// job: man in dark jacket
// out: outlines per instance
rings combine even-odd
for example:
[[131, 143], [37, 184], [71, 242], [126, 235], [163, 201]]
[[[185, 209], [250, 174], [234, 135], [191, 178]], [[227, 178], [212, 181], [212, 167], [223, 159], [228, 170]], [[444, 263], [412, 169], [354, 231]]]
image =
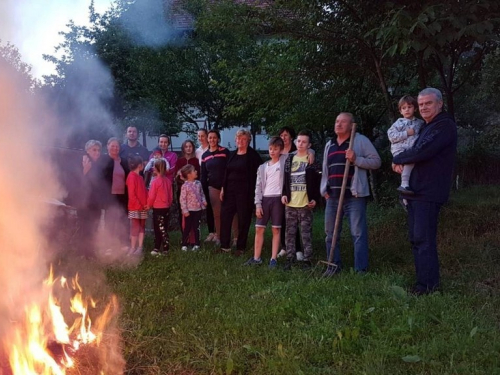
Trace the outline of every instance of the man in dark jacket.
[[408, 213], [409, 233], [415, 264], [417, 281], [410, 293], [420, 295], [431, 293], [437, 289], [440, 283], [439, 264], [437, 249], [437, 231], [439, 211], [441, 207], [448, 199], [452, 181], [452, 176], [456, 154], [457, 140], [457, 129], [453, 117], [442, 111], [443, 102], [441, 92], [433, 88], [427, 88], [420, 92], [418, 98], [419, 111], [426, 124], [421, 129], [419, 137], [413, 147], [395, 156], [393, 160], [393, 170], [401, 174], [403, 164], [415, 164], [410, 179], [410, 184], [414, 189], [415, 195], [405, 196], [408, 203]]
[[129, 126], [126, 133], [127, 141], [122, 144], [120, 148], [120, 157], [127, 162], [128, 158], [133, 155], [139, 155], [143, 160], [146, 164], [148, 162], [150, 153], [147, 148], [141, 145], [138, 141], [138, 132], [137, 128], [133, 126]]

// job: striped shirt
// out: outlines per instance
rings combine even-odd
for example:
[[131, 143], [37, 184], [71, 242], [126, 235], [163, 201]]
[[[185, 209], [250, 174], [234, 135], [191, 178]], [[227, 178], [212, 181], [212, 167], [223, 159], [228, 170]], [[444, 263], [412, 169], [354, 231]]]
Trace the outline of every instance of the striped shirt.
[[[349, 146], [350, 139], [346, 140], [339, 146], [336, 140], [332, 140], [331, 146], [328, 151], [327, 161], [328, 165], [328, 194], [333, 197], [338, 198], [340, 197], [341, 188], [346, 164], [346, 152]], [[354, 174], [354, 166], [350, 165], [345, 194], [345, 197], [351, 197], [352, 195], [350, 190], [352, 178]]]
[[218, 146], [218, 148], [214, 151], [207, 150], [202, 156], [201, 171], [201, 181], [204, 188], [212, 187], [216, 189], [220, 190], [223, 184], [226, 168], [227, 160], [229, 156], [229, 152], [225, 147]]

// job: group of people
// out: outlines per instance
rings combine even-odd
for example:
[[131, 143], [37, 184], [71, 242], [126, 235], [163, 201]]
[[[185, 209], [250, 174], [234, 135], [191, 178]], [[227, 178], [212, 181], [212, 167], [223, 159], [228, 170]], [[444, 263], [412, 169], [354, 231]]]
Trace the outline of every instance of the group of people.
[[[324, 228], [326, 235], [325, 243], [327, 258], [333, 250], [332, 258], [336, 267], [330, 275], [342, 270], [339, 235], [332, 247], [334, 229], [340, 234], [342, 227], [334, 228], [338, 211], [348, 219], [354, 247], [354, 270], [362, 274], [368, 270], [368, 228], [366, 216], [367, 199], [370, 194], [369, 171], [381, 167], [381, 160], [375, 148], [368, 138], [358, 133], [351, 135], [354, 119], [352, 113], [342, 112], [335, 118], [335, 136], [325, 145], [321, 169], [315, 162], [315, 154], [311, 148], [311, 134], [306, 131], [299, 132], [296, 138], [293, 129], [284, 126], [269, 142], [269, 160], [263, 163], [260, 154], [250, 146], [252, 136], [246, 129], [236, 132], [236, 150], [230, 151], [220, 145], [220, 133], [216, 130], [199, 129], [198, 135], [199, 148], [190, 139], [182, 143], [182, 157], [169, 150], [170, 138], [165, 135], [160, 135], [158, 147], [151, 153], [137, 141], [137, 128], [127, 128], [127, 141], [121, 145], [117, 138], [111, 138], [107, 144], [107, 155], [101, 155], [102, 147], [99, 141], [87, 141], [82, 166], [86, 184], [87, 203], [79, 211], [83, 225], [82, 232], [90, 239], [96, 231], [102, 209], [106, 209], [105, 228], [116, 236], [130, 239], [129, 252], [141, 253], [148, 210], [152, 209], [155, 238], [153, 256], [169, 252], [168, 224], [170, 207], [174, 202], [174, 189], [179, 207], [179, 222], [182, 229], [182, 250], [198, 250], [200, 246], [200, 222], [204, 209], [209, 233], [205, 241], [214, 242], [220, 251], [242, 255], [246, 249], [254, 207], [256, 216], [254, 254], [245, 264], [260, 265], [266, 225], [271, 221], [272, 237], [270, 268], [276, 268], [278, 255], [286, 255], [285, 269], [290, 270], [299, 259], [302, 267], [310, 267], [313, 253], [312, 242], [313, 210], [323, 196], [326, 201]], [[431, 293], [439, 287], [439, 267], [436, 241], [439, 209], [448, 200], [457, 142], [456, 126], [451, 116], [442, 111], [443, 102], [440, 90], [429, 88], [420, 92], [417, 99], [406, 95], [398, 102], [401, 116], [389, 129], [388, 134], [393, 154], [393, 171], [402, 174], [401, 186], [397, 189], [408, 212], [409, 235], [415, 262], [417, 281], [411, 292], [418, 295]], [[418, 108], [423, 121], [414, 116]]]

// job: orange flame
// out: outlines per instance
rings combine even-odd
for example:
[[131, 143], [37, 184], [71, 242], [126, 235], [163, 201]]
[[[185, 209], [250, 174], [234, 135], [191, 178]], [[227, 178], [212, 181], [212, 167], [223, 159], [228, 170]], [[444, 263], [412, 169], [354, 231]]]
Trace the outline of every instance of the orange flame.
[[[97, 304], [91, 297], [85, 296], [77, 275], [68, 283], [65, 277], [55, 278], [51, 269], [48, 277], [44, 282], [43, 291], [46, 298], [46, 303], [41, 305], [33, 303], [25, 308], [23, 322], [17, 322], [10, 345], [9, 361], [13, 375], [65, 375], [67, 369], [74, 367], [74, 358], [77, 351], [84, 345], [99, 345], [104, 331], [112, 316], [112, 305], [116, 307], [116, 300], [114, 296], [101, 315], [97, 320], [94, 328], [88, 311], [96, 308]], [[69, 310], [77, 316], [69, 329], [61, 308], [61, 304], [53, 294], [58, 280], [57, 287], [69, 291], [72, 295], [69, 301]], [[62, 354], [58, 355], [54, 354], [51, 345], [62, 349]]]

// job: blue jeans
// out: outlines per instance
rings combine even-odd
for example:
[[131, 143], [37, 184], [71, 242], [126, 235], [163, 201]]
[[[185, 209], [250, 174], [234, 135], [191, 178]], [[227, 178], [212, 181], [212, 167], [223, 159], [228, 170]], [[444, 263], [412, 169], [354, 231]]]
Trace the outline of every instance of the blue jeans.
[[[365, 197], [350, 197], [344, 199], [343, 206], [343, 216], [347, 217], [349, 221], [350, 229], [354, 245], [354, 267], [355, 271], [366, 271], [368, 267], [368, 231], [366, 217], [366, 206], [367, 202]], [[331, 197], [326, 202], [325, 217], [326, 249], [328, 258], [330, 252], [332, 241], [339, 199]], [[335, 245], [333, 261], [341, 268], [340, 240], [340, 236], [342, 229], [342, 221], [341, 219], [338, 230], [338, 237]]]
[[439, 203], [420, 201], [408, 199], [408, 213], [409, 237], [413, 252], [417, 279], [416, 288], [423, 292], [432, 291], [439, 287], [440, 278], [438, 254], [437, 251], [437, 236], [438, 218], [441, 204]]

